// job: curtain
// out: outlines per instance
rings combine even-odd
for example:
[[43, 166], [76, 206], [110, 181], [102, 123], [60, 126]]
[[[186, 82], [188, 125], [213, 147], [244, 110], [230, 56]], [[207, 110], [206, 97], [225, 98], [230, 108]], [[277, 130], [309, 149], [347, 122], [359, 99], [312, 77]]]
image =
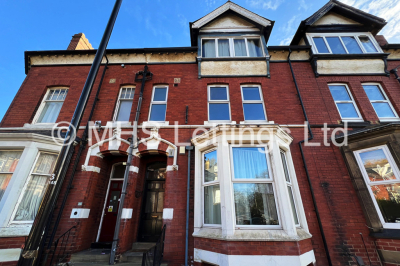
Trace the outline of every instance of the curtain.
[[265, 148], [252, 148], [237, 147], [232, 148], [233, 154], [234, 178], [237, 179], [268, 179], [269, 177], [268, 169], [265, 152]]
[[229, 57], [230, 55], [229, 44], [229, 40], [227, 39], [221, 39], [219, 40], [218, 41], [218, 53], [219, 57]]
[[260, 41], [257, 39], [249, 39], [247, 40], [248, 44], [249, 56], [252, 57], [258, 57], [262, 56], [260, 44]]
[[46, 102], [45, 106], [38, 120], [38, 123], [55, 123], [58, 117], [60, 111], [63, 104], [63, 102]]
[[234, 42], [235, 56], [247, 56], [245, 40], [243, 39], [234, 39]]
[[0, 151], [0, 173], [4, 173], [5, 174], [0, 174], [0, 202], [2, 198], [9, 183], [12, 176], [12, 172], [14, 172], [17, 165], [19, 161], [19, 159], [22, 153], [22, 151]]
[[203, 57], [216, 57], [215, 44], [215, 40], [203, 40]]
[[47, 184], [48, 176], [43, 176], [33, 175], [29, 181], [27, 188], [19, 205], [14, 219], [16, 221], [33, 221], [36, 215], [40, 205]]
[[221, 216], [220, 195], [220, 186], [218, 185], [214, 185], [212, 186], [208, 186], [204, 187], [204, 223], [207, 224], [221, 224]]
[[52, 172], [54, 165], [56, 161], [57, 155], [51, 154], [47, 154], [41, 153], [38, 159], [32, 172], [32, 173], [39, 174], [46, 174], [50, 175]]

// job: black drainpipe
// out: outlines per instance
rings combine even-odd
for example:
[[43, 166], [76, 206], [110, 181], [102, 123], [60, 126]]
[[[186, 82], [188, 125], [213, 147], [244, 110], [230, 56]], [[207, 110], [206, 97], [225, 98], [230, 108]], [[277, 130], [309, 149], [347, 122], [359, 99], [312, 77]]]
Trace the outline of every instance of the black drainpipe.
[[186, 150], [188, 150], [188, 164], [187, 183], [187, 199], [186, 218], [186, 231], [185, 250], [185, 266], [188, 266], [188, 250], [189, 230], [189, 213], [190, 193], [190, 180], [191, 160], [191, 151], [193, 150], [193, 146], [186, 146]]
[[[137, 148], [138, 132], [137, 134], [138, 129], [138, 125], [141, 108], [144, 88], [145, 86], [145, 82], [152, 79], [152, 73], [148, 71], [148, 67], [149, 66], [145, 65], [144, 70], [137, 73], [135, 77], [135, 82], [141, 81], [141, 87], [136, 113], [135, 119], [133, 127], [132, 137], [130, 139], [130, 143], [124, 176], [123, 184], [121, 194], [116, 223], [114, 233], [114, 234], [109, 262], [110, 266], [111, 265], [115, 264], [115, 257], [117, 248], [121, 218], [125, 197], [131, 163], [133, 156], [133, 150]], [[139, 79], [139, 76], [142, 76], [142, 79]]]
[[[320, 216], [318, 209], [316, 200], [313, 188], [306, 161], [302, 146], [302, 143], [306, 142], [305, 141], [305, 140], [303, 140], [298, 143], [299, 145], [300, 150], [305, 170], [310, 189], [311, 194], [314, 207], [316, 215], [320, 230], [321, 236], [323, 241], [324, 247], [328, 262], [329, 266], [332, 266], [332, 262], [330, 256], [322, 224]], [[295, 76], [292, 65], [291, 61], [290, 56], [292, 52], [290, 48], [289, 49], [288, 61], [289, 63], [293, 79], [302, 108], [303, 114], [307, 123], [308, 127], [308, 131], [310, 136], [307, 141], [313, 140], [314, 137], [311, 129], [305, 108], [299, 89]]]
[[[106, 71], [108, 67], [109, 60], [105, 54], [106, 61], [98, 88], [96, 94], [95, 98], [88, 120], [85, 130], [81, 138], [81, 141], [79, 149], [73, 165], [72, 172], [69, 179], [67, 189], [62, 202], [53, 230], [48, 243], [46, 253], [42, 262], [42, 266], [45, 266], [48, 256], [48, 252], [51, 249], [56, 232], [63, 213], [68, 196], [70, 192], [73, 187], [72, 184], [79, 162], [80, 157], [88, 142], [87, 137], [89, 130], [89, 122], [91, 121], [94, 111], [96, 105], [99, 100], [98, 96], [103, 82]], [[48, 234], [44, 235], [44, 239], [48, 236], [46, 235]], [[38, 260], [40, 262], [40, 256]], [[51, 219], [48, 220], [51, 222]], [[44, 240], [43, 243], [44, 245]]]
[[394, 74], [399, 83], [400, 83], [400, 78], [398, 74], [398, 69], [400, 66], [399, 66], [395, 68], [390, 71], [390, 72]]

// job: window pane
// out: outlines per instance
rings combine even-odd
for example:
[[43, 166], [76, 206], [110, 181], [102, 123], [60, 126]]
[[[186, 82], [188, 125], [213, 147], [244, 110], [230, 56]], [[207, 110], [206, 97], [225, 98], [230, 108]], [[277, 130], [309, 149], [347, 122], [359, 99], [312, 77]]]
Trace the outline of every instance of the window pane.
[[128, 100], [121, 100], [120, 103], [118, 114], [116, 120], [117, 121], [129, 121], [131, 110], [132, 105], [132, 101]]
[[32, 175], [30, 179], [21, 201], [18, 207], [14, 220], [17, 221], [33, 221], [36, 215], [38, 210], [47, 185], [48, 177], [46, 176], [40, 176]]
[[262, 51], [259, 39], [247, 39], [249, 54], [250, 57], [258, 57], [262, 56]]
[[220, 187], [219, 185], [216, 185], [212, 186], [208, 186], [204, 187], [204, 223], [207, 224], [221, 224], [221, 208], [220, 203], [221, 205], [220, 196]]
[[230, 55], [229, 44], [229, 40], [227, 39], [219, 39], [218, 42], [218, 53], [219, 57], [229, 57]]
[[237, 183], [233, 184], [234, 190], [235, 212], [236, 216], [236, 225], [279, 225], [278, 217], [277, 213], [272, 184], [242, 184]]
[[15, 169], [19, 161], [22, 151], [0, 151], [0, 172], [14, 172]]
[[330, 85], [329, 88], [333, 98], [336, 101], [351, 101], [351, 99], [349, 95], [345, 86], [343, 85]]
[[215, 40], [203, 40], [202, 47], [202, 57], [216, 57], [215, 44]]
[[246, 104], [247, 103], [243, 104], [244, 114], [245, 120], [265, 120], [264, 110], [263, 105], [262, 103]]
[[57, 157], [57, 155], [51, 154], [41, 153], [36, 163], [32, 172], [32, 173], [39, 174], [48, 174], [48, 175], [52, 174], [53, 168], [54, 168]]
[[210, 100], [227, 100], [227, 88], [225, 87], [210, 87]]
[[393, 111], [388, 103], [375, 103], [377, 102], [373, 103], [372, 104], [375, 110], [378, 117], [381, 118], [391, 118], [396, 117]]
[[209, 103], [209, 119], [212, 120], [228, 121], [230, 120], [229, 111], [229, 104], [227, 103]]
[[204, 182], [207, 182], [214, 181], [218, 180], [218, 169], [217, 156], [217, 152], [216, 150], [205, 154], [204, 155]]
[[369, 38], [370, 37], [365, 36], [363, 37], [359, 37], [359, 39], [366, 51], [370, 53], [374, 53], [378, 52], [377, 50]]
[[166, 87], [164, 88], [155, 88], [154, 93], [153, 101], [166, 101], [167, 88]]
[[234, 42], [235, 56], [247, 56], [246, 46], [245, 41], [244, 39], [234, 39]]
[[233, 157], [234, 175], [234, 179], [270, 179], [269, 175], [267, 161], [265, 153], [266, 153], [265, 148], [261, 147], [233, 147], [232, 150]]
[[340, 37], [326, 37], [326, 39], [330, 47], [333, 54], [346, 54], [346, 52], [339, 38]]
[[377, 202], [385, 222], [390, 223], [400, 223], [400, 184], [399, 183], [395, 184], [377, 185], [370, 186]]
[[11, 180], [12, 174], [0, 174], [0, 202], [2, 198], [8, 185], [10, 180]]
[[345, 45], [347, 49], [350, 54], [361, 54], [362, 52], [362, 51], [357, 42], [355, 38], [356, 37], [345, 36], [347, 37], [341, 37], [343, 42]]
[[375, 150], [360, 153], [360, 157], [367, 173], [368, 177], [371, 182], [378, 181], [391, 180], [396, 179], [391, 166], [382, 148]]
[[351, 103], [337, 103], [338, 108], [341, 116], [343, 118], [359, 118], [358, 114], [353, 104]]
[[150, 121], [165, 121], [166, 113], [166, 104], [152, 104], [150, 117]]
[[375, 100], [386, 100], [381, 91], [377, 85], [363, 85], [363, 87], [369, 99], [370, 100], [374, 101]]
[[243, 94], [243, 99], [246, 100], [261, 100], [259, 89], [258, 87], [244, 87], [242, 88]]
[[55, 123], [58, 117], [60, 111], [63, 104], [63, 102], [46, 102], [45, 105], [44, 109], [42, 111], [40, 116], [38, 120], [38, 123]]
[[295, 203], [293, 194], [292, 189], [289, 185], [288, 188], [287, 186], [290, 201], [293, 215], [294, 219], [294, 222], [296, 225], [299, 224], [298, 216], [297, 215]]
[[313, 40], [319, 53], [329, 53], [329, 51], [327, 47], [323, 38], [321, 37], [313, 37]]
[[135, 92], [134, 88], [122, 88], [121, 93], [120, 99], [133, 99], [134, 95], [134, 90]]
[[287, 165], [286, 161], [286, 157], [284, 153], [284, 152], [281, 151], [281, 158], [284, 170], [284, 171], [286, 182], [290, 183], [291, 182], [289, 174]]

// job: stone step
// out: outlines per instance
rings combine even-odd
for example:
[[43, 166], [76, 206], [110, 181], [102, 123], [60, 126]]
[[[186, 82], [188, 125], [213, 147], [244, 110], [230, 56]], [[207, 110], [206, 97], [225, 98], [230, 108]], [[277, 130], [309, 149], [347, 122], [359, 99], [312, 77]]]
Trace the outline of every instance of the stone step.
[[132, 244], [132, 250], [130, 251], [139, 252], [144, 252], [153, 247], [157, 243], [153, 242], [136, 242]]
[[96, 262], [108, 262], [109, 260], [110, 254], [110, 250], [108, 249], [90, 249], [72, 254], [71, 257], [70, 262], [74, 263], [78, 263], [85, 262], [83, 263]]

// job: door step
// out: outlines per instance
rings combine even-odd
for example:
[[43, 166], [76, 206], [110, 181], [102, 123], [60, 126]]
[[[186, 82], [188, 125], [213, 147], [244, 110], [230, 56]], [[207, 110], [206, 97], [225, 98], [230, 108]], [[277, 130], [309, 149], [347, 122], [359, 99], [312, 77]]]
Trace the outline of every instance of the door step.
[[130, 251], [137, 252], [144, 252], [148, 250], [157, 244], [154, 242], [136, 242], [132, 244], [132, 250]]
[[72, 254], [71, 257], [70, 262], [73, 263], [87, 263], [102, 262], [106, 263], [109, 261], [110, 253], [110, 249], [89, 249], [83, 251]]
[[112, 245], [112, 242], [93, 242], [95, 243], [91, 243], [91, 249], [111, 249]]

